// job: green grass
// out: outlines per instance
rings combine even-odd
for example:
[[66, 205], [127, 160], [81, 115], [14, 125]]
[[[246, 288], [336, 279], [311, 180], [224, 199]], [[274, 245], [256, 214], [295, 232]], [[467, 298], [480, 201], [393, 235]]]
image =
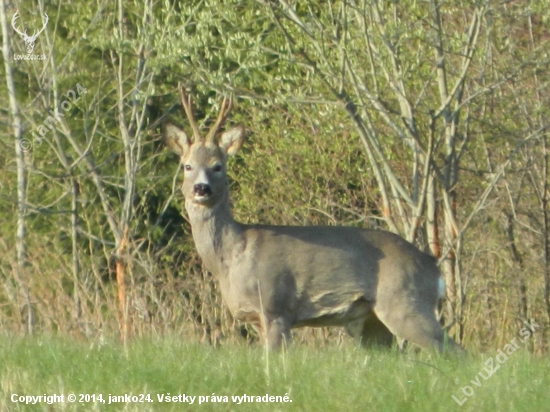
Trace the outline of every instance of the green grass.
[[[403, 354], [374, 352], [351, 347], [322, 349], [294, 346], [289, 353], [266, 355], [262, 349], [233, 346], [218, 348], [187, 344], [171, 339], [134, 341], [125, 349], [117, 343], [103, 344], [70, 341], [58, 338], [3, 338], [0, 342], [0, 411], [100, 410], [125, 411], [334, 411], [447, 411], [451, 410], [476, 411], [547, 411], [550, 382], [550, 360], [546, 357], [537, 357], [520, 348], [488, 379], [479, 378], [480, 387], [470, 383], [483, 368], [485, 359], [496, 354], [472, 355], [462, 358], [410, 353]], [[62, 394], [72, 394], [102, 394], [106, 403], [67, 403], [26, 405], [10, 401], [13, 394], [20, 396]], [[234, 403], [231, 396], [256, 395], [289, 396], [291, 403]], [[109, 395], [150, 394], [152, 403], [120, 403], [107, 405]], [[157, 396], [162, 394], [173, 396], [183, 394], [197, 396], [193, 405], [178, 403], [159, 403]], [[228, 396], [228, 402], [209, 402], [198, 405], [198, 396], [213, 396]], [[451, 398], [464, 399], [462, 387], [470, 385], [474, 392], [461, 407]]]

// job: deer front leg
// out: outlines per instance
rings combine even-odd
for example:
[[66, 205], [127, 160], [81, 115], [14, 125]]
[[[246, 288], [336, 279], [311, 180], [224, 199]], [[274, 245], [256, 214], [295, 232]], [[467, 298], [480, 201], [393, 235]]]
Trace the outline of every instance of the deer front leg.
[[283, 317], [270, 318], [265, 315], [264, 320], [265, 328], [263, 332], [264, 338], [264, 342], [268, 347], [272, 351], [280, 349], [282, 345], [288, 346], [290, 342], [290, 323]]

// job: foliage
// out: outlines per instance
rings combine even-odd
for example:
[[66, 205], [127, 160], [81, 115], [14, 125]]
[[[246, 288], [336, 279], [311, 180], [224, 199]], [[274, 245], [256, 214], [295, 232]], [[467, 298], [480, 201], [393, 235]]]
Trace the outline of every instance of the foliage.
[[[127, 272], [127, 315], [132, 335], [182, 334], [186, 339], [223, 340], [235, 335], [235, 327], [220, 301], [215, 282], [200, 266], [181, 205], [176, 157], [164, 149], [160, 136], [160, 121], [181, 116], [176, 89], [179, 81], [193, 91], [197, 116], [205, 127], [213, 120], [221, 94], [233, 94], [237, 104], [230, 121], [247, 125], [247, 143], [242, 153], [229, 164], [234, 213], [239, 221], [299, 225], [353, 225], [393, 230], [438, 255], [449, 284], [456, 288], [446, 315], [455, 320], [456, 335], [469, 349], [498, 348], [525, 318], [536, 318], [546, 329], [530, 350], [547, 351], [550, 304], [545, 286], [550, 274], [548, 200], [548, 67], [549, 11], [545, 2], [420, 2], [312, 1], [194, 0], [182, 2], [42, 2], [16, 5], [29, 28], [39, 21], [39, 9], [51, 16], [46, 31], [39, 36], [34, 52], [47, 54], [48, 61], [11, 60], [18, 104], [32, 151], [25, 152], [27, 260], [22, 273], [14, 256], [17, 196], [12, 119], [7, 110], [0, 112], [1, 215], [5, 218], [0, 230], [1, 263], [0, 320], [6, 331], [21, 333], [32, 324], [35, 333], [56, 332], [78, 336], [117, 335], [122, 321], [117, 299], [116, 262], [123, 262]], [[37, 140], [37, 130], [79, 84], [86, 88], [59, 122]], [[23, 41], [10, 30], [12, 53], [24, 53]], [[448, 103], [442, 93], [441, 79], [447, 79]], [[317, 332], [303, 332], [303, 340], [315, 339]], [[332, 330], [323, 332], [330, 339], [339, 335]], [[16, 10], [8, 8], [8, 21]], [[7, 96], [6, 82], [0, 89]]]

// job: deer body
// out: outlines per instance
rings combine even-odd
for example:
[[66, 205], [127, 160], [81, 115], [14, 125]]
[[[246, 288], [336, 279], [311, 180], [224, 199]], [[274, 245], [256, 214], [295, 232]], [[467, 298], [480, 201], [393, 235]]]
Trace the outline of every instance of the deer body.
[[[397, 262], [387, 258], [387, 251], [403, 252], [405, 244], [397, 246], [391, 242], [404, 242], [398, 237], [390, 234], [350, 228], [335, 231], [333, 227], [310, 227], [305, 236], [300, 227], [253, 227], [243, 230], [242, 236], [229, 255], [227, 265], [220, 271], [214, 272], [222, 284], [222, 293], [233, 315], [238, 319], [254, 314], [257, 324], [260, 320], [260, 295], [265, 313], [275, 317], [284, 317], [289, 327], [310, 326], [341, 325], [367, 318], [374, 309], [377, 301], [386, 290], [386, 297], [401, 296], [407, 292], [407, 286], [418, 284], [418, 279], [414, 279], [421, 262], [416, 262], [408, 256]], [[434, 291], [432, 298], [437, 302], [437, 289], [438, 273], [434, 271], [433, 277], [425, 289]], [[273, 252], [272, 244], [278, 244], [277, 251]]]
[[[181, 156], [184, 173], [182, 189], [196, 247], [206, 267], [219, 281], [223, 299], [235, 319], [254, 325], [272, 349], [279, 347], [293, 327], [336, 325], [347, 326], [349, 332], [365, 344], [391, 344], [392, 334], [425, 347], [443, 348], [444, 335], [434, 313], [439, 296], [440, 274], [433, 257], [425, 254], [398, 236], [389, 232], [348, 227], [313, 227], [246, 225], [236, 222], [231, 215], [226, 168], [227, 156], [235, 154], [241, 146], [244, 138], [244, 129], [240, 125], [222, 133], [218, 143], [214, 142], [214, 136], [229, 110], [229, 105], [223, 106], [215, 126], [207, 138], [202, 140], [192, 113], [190, 100], [182, 88], [182, 103], [194, 131], [195, 142], [191, 142], [182, 130], [171, 124], [164, 125], [164, 136], [170, 147]], [[449, 340], [450, 346], [459, 346]]]

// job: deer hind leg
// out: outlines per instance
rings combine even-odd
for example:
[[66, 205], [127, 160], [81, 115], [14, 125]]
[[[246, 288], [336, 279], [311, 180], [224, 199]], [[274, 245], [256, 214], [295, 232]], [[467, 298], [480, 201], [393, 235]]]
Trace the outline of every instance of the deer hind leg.
[[380, 320], [384, 323], [391, 332], [398, 337], [424, 348], [433, 348], [439, 351], [443, 351], [446, 343], [450, 349], [461, 351], [461, 347], [450, 338], [446, 339], [443, 331], [435, 316], [434, 308], [428, 307], [429, 305], [416, 304], [417, 300], [413, 299], [407, 303], [402, 301], [399, 305], [377, 305], [375, 311]]
[[348, 334], [349, 334], [364, 347], [371, 348], [390, 348], [393, 343], [393, 335], [387, 327], [373, 314], [365, 320], [354, 321], [347, 325], [346, 330]]

